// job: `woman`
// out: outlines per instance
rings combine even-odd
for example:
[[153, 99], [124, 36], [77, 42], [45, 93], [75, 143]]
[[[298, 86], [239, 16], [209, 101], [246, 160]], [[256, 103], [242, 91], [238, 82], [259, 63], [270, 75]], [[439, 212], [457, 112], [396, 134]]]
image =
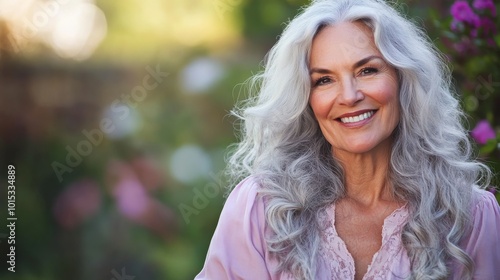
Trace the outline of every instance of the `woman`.
[[269, 55], [264, 72], [254, 78], [254, 87], [259, 89], [258, 96], [250, 100], [240, 115], [244, 123], [242, 140], [229, 160], [229, 169], [233, 178], [247, 177], [231, 193], [223, 210], [209, 249], [204, 268], [196, 279], [500, 279], [500, 210], [494, 196], [479, 187], [488, 185], [490, 173], [487, 167], [470, 159], [471, 149], [467, 133], [461, 125], [462, 114], [450, 88], [450, 75], [439, 54], [419, 29], [382, 1], [368, 0], [316, 0], [290, 23]]

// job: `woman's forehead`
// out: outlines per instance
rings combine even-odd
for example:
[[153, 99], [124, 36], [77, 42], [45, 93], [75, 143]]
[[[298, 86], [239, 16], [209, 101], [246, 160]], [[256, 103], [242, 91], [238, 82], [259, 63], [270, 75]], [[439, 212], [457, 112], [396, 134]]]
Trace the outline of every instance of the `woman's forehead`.
[[340, 63], [349, 63], [367, 56], [372, 55], [382, 56], [381, 55], [374, 42], [372, 30], [367, 26], [360, 22], [344, 22], [334, 25], [326, 26], [320, 30], [313, 40], [310, 56], [310, 64], [317, 64], [325, 61], [329, 57]]

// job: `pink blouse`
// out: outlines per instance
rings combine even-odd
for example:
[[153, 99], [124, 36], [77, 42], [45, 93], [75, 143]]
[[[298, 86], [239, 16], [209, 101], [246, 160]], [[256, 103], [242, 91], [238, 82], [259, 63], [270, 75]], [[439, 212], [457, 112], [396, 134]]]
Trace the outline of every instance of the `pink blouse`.
[[[257, 195], [259, 185], [250, 177], [241, 182], [232, 192], [228, 198], [220, 217], [218, 225], [213, 236], [203, 269], [194, 279], [222, 280], [227, 279], [294, 279], [285, 273], [276, 273], [278, 262], [270, 254], [267, 249], [265, 238], [270, 232], [265, 223], [265, 209], [263, 199]], [[473, 210], [474, 222], [472, 233], [462, 242], [462, 247], [475, 262], [475, 270], [474, 279], [500, 279], [500, 207], [492, 194], [483, 190], [478, 190], [476, 203]], [[410, 273], [410, 261], [401, 239], [401, 231], [408, 217], [408, 210], [404, 206], [391, 213], [384, 221], [382, 235], [382, 245], [379, 251], [372, 257], [372, 262], [363, 278], [364, 280], [381, 279], [406, 279]], [[323, 229], [321, 239], [320, 258], [317, 270], [317, 279], [354, 279], [354, 261], [345, 244], [338, 235], [335, 228], [335, 206], [333, 205], [321, 218]], [[452, 269], [455, 275], [458, 269]]]

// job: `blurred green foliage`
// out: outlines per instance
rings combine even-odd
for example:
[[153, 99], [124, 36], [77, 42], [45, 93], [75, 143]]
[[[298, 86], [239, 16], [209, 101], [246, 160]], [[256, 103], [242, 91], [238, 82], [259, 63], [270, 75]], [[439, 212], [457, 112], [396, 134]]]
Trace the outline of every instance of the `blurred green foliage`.
[[[452, 68], [454, 77], [454, 83], [465, 111], [469, 117], [467, 125], [472, 132], [472, 137], [477, 143], [480, 158], [491, 167], [494, 173], [500, 171], [500, 113], [498, 109], [500, 105], [500, 57], [499, 53], [500, 45], [500, 22], [497, 15], [500, 8], [500, 4], [495, 4], [491, 1], [465, 1], [468, 5], [469, 17], [478, 22], [469, 22], [467, 18], [463, 19], [454, 8], [463, 1], [447, 1], [448, 11], [431, 10], [429, 14], [429, 30], [440, 39], [435, 41], [437, 46], [445, 55]], [[490, 2], [491, 8], [478, 8], [477, 3]], [[488, 129], [481, 129], [479, 126], [480, 121], [489, 124]], [[492, 186], [499, 186], [500, 181], [495, 177], [492, 182]], [[487, 136], [489, 140], [485, 143], [479, 138]], [[500, 193], [497, 192], [497, 198], [500, 202]]]

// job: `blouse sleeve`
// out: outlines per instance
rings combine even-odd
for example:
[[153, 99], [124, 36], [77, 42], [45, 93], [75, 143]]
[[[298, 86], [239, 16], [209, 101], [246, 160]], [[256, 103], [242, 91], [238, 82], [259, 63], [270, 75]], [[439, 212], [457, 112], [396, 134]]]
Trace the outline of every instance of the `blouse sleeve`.
[[474, 207], [473, 218], [473, 229], [466, 245], [465, 250], [473, 260], [475, 264], [475, 270], [473, 279], [500, 279], [500, 207], [492, 193], [480, 189], [479, 194], [480, 198], [478, 204]]
[[276, 279], [269, 270], [268, 254], [264, 237], [265, 228], [264, 204], [262, 198], [257, 195], [258, 184], [251, 178], [247, 178], [238, 185], [230, 194], [225, 204], [220, 216], [217, 227], [212, 238], [203, 269], [194, 279], [208, 279], [221, 280], [228, 279]]

